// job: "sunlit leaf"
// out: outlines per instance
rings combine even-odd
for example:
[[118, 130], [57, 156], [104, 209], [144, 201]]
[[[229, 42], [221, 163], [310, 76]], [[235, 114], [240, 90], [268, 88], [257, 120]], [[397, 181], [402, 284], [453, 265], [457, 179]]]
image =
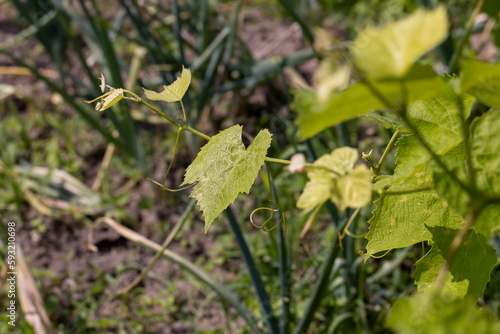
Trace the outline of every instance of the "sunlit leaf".
[[415, 62], [424, 54], [441, 43], [446, 37], [448, 33], [448, 21], [445, 6], [439, 6], [433, 11], [418, 10], [409, 16], [399, 21], [389, 24], [381, 29], [370, 27], [361, 32], [352, 46], [352, 51], [356, 66], [364, 71], [368, 77], [379, 79], [384, 78], [403, 78]]
[[307, 176], [309, 180], [297, 202], [297, 207], [304, 210], [304, 214], [310, 211], [320, 204], [330, 199], [342, 211], [347, 207], [356, 208], [360, 208], [368, 205], [371, 200], [371, 176], [369, 171], [366, 166], [362, 165], [354, 166], [359, 157], [358, 153], [355, 149], [347, 147], [343, 147], [335, 150], [330, 154], [325, 155], [321, 157], [314, 162], [314, 167], [308, 168]]
[[153, 100], [169, 102], [175, 102], [181, 100], [185, 94], [190, 84], [191, 80], [191, 74], [190, 70], [183, 67], [181, 77], [179, 77], [171, 84], [167, 86], [164, 86], [164, 91], [160, 93], [144, 89], [145, 94], [148, 99]]
[[241, 192], [248, 193], [264, 161], [268, 149], [271, 143], [271, 135], [267, 129], [261, 130], [250, 146], [246, 148], [242, 141], [242, 126], [236, 125], [212, 137], [208, 143], [203, 147], [186, 171], [183, 185], [197, 182], [191, 193], [190, 197], [196, 198], [205, 219], [205, 231], [207, 231], [211, 224], [219, 214], [231, 204]]
[[124, 95], [123, 94], [123, 89], [119, 88], [120, 89], [114, 89], [109, 92], [103, 99], [96, 104], [96, 110], [99, 111], [103, 111], [109, 108], [118, 102], [123, 99]]

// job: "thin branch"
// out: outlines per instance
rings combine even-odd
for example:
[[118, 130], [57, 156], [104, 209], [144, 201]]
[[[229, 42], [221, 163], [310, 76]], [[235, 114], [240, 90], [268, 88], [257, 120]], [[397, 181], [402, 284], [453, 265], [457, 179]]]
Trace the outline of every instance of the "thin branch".
[[375, 172], [378, 174], [382, 165], [386, 158], [388, 154], [392, 148], [399, 134], [399, 130], [396, 130], [385, 149], [383, 154], [375, 168]]

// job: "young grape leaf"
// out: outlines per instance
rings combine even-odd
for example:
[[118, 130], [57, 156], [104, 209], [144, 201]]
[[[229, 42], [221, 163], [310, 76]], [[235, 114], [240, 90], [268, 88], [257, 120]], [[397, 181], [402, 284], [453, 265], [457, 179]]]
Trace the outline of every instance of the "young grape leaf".
[[430, 333], [458, 333], [462, 334], [473, 333], [500, 333], [500, 322], [493, 317], [486, 309], [479, 309], [476, 305], [476, 301], [457, 299], [434, 290], [424, 293], [419, 293], [412, 296], [398, 299], [392, 307], [385, 324], [391, 329], [397, 333], [411, 334]]
[[500, 63], [492, 64], [471, 60], [464, 60], [461, 64], [460, 87], [463, 93], [467, 92], [477, 97], [478, 100], [491, 107], [500, 108]]
[[95, 105], [95, 110], [99, 111], [103, 111], [109, 108], [124, 98], [124, 90], [121, 88], [117, 89], [113, 89], [108, 92], [107, 93], [100, 96], [93, 100], [89, 101], [84, 101], [87, 103], [92, 103], [98, 100], [100, 101]]
[[245, 148], [241, 138], [242, 134], [242, 126], [236, 125], [212, 137], [208, 143], [203, 147], [186, 171], [183, 185], [197, 182], [192, 191], [190, 197], [196, 198], [205, 219], [205, 232], [218, 215], [232, 203], [240, 192], [248, 193], [264, 161], [267, 151], [270, 146], [272, 136], [267, 129], [261, 130], [249, 147]]
[[426, 166], [421, 166], [409, 177], [402, 182], [391, 187], [388, 193], [384, 193], [379, 200], [375, 201], [377, 207], [373, 213], [373, 217], [369, 220], [370, 227], [366, 238], [368, 239], [366, 259], [377, 252], [409, 246], [419, 242], [431, 239], [431, 235], [425, 225], [432, 226], [442, 226], [459, 229], [462, 224], [462, 218], [442, 199], [432, 190], [425, 190], [414, 192], [389, 194], [392, 192], [405, 192], [433, 185], [432, 172]]
[[[455, 297], [462, 297], [470, 296], [476, 300], [482, 297], [491, 272], [497, 261], [496, 252], [493, 248], [486, 243], [485, 237], [470, 229], [462, 244], [455, 255], [449, 269], [444, 283], [442, 288], [444, 292]], [[442, 265], [446, 260], [450, 246], [457, 231], [440, 227], [427, 227], [432, 234], [432, 249], [416, 263], [416, 270], [414, 274], [419, 291], [425, 291], [434, 286], [436, 280]]]
[[173, 102], [180, 101], [185, 94], [190, 84], [191, 80], [191, 74], [190, 70], [183, 67], [182, 70], [181, 77], [179, 77], [171, 84], [167, 86], [164, 86], [164, 91], [160, 93], [153, 91], [144, 89], [145, 94], [148, 99], [152, 100], [169, 102]]
[[368, 77], [377, 79], [388, 78], [401, 78], [405, 76], [413, 64], [425, 53], [441, 43], [448, 34], [448, 21], [445, 6], [440, 6], [433, 11], [417, 10], [411, 15], [399, 21], [389, 24], [381, 29], [370, 27], [361, 32], [353, 44], [352, 51], [356, 66], [364, 71]]
[[321, 157], [314, 162], [314, 167], [309, 168], [307, 173], [309, 180], [297, 202], [297, 207], [304, 210], [305, 214], [329, 199], [342, 211], [347, 207], [356, 208], [360, 208], [368, 205], [371, 200], [371, 178], [370, 173], [365, 165], [359, 165], [353, 168], [359, 157], [357, 150], [349, 147], [341, 147], [328, 154]]

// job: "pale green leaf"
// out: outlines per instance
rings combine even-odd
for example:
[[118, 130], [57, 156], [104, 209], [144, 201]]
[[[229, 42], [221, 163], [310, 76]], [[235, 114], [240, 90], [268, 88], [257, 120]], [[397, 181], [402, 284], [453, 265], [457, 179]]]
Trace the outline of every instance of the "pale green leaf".
[[119, 88], [120, 89], [114, 89], [104, 95], [103, 99], [96, 104], [96, 110], [99, 111], [103, 111], [109, 108], [118, 102], [123, 99], [124, 95], [123, 94], [123, 89]]
[[[443, 226], [453, 228], [460, 228], [463, 219], [442, 199], [432, 190], [421, 191], [399, 194], [384, 193], [379, 200], [375, 201], [377, 207], [373, 213], [373, 217], [369, 220], [370, 227], [367, 236], [368, 241], [366, 258], [378, 252], [412, 245], [419, 242], [431, 239], [431, 235], [426, 226]], [[432, 185], [433, 183], [431, 170], [422, 166], [402, 182], [393, 186], [388, 190], [395, 192], [410, 191]]]
[[160, 93], [144, 89], [145, 94], [148, 99], [153, 100], [169, 102], [175, 102], [181, 100], [185, 94], [190, 84], [191, 80], [191, 74], [190, 70], [183, 67], [182, 70], [181, 77], [179, 77], [171, 84], [167, 86], [164, 86], [164, 91]]
[[[493, 248], [486, 243], [485, 237], [471, 230], [465, 237], [463, 243], [458, 249], [448, 270], [446, 278], [442, 287], [443, 291], [453, 296], [462, 298], [467, 296], [476, 299], [482, 297], [491, 272], [497, 261], [496, 252]], [[416, 263], [416, 270], [414, 274], [419, 291], [424, 291], [434, 286], [436, 280], [442, 265], [447, 257], [452, 242], [458, 230], [453, 230], [440, 227], [427, 227], [432, 234], [432, 239], [433, 247], [427, 254]]]
[[500, 108], [500, 63], [492, 64], [471, 60], [464, 60], [461, 64], [460, 86], [463, 93], [467, 92], [477, 97], [477, 99], [485, 104], [496, 108]]
[[212, 137], [208, 143], [203, 147], [186, 171], [183, 185], [198, 182], [194, 187], [190, 196], [196, 198], [205, 219], [205, 231], [207, 231], [213, 221], [229, 204], [233, 203], [239, 193], [248, 193], [262, 165], [270, 145], [272, 136], [267, 129], [260, 131], [250, 146], [246, 149], [241, 139], [242, 133], [242, 126], [236, 125]]
[[398, 299], [394, 304], [387, 318], [386, 325], [396, 333], [401, 334], [420, 334], [424, 333], [441, 334], [468, 334], [472, 333], [491, 334], [495, 334], [500, 332], [500, 323], [485, 309], [478, 308], [475, 301], [456, 299], [443, 293], [433, 290], [426, 293], [419, 293], [412, 296]]
[[372, 196], [372, 190], [371, 173], [365, 165], [358, 165], [348, 174], [346, 176], [335, 179], [332, 193], [331, 200], [337, 207], [341, 211], [348, 207], [353, 208], [361, 208], [366, 206], [371, 202]]
[[433, 11], [418, 10], [409, 16], [399, 21], [389, 24], [381, 29], [370, 27], [361, 32], [353, 44], [352, 51], [356, 66], [364, 71], [368, 77], [377, 78], [401, 78], [405, 76], [416, 61], [424, 54], [441, 43], [446, 37], [448, 33], [448, 21], [445, 6], [440, 6]]
[[[306, 89], [296, 90], [291, 108], [297, 111], [298, 115], [296, 122], [303, 138], [308, 138], [327, 128], [354, 117], [376, 110], [389, 109], [363, 82], [358, 82], [343, 91], [331, 94], [330, 98], [322, 101], [314, 90]], [[407, 95], [407, 102], [411, 102], [452, 91], [452, 89], [444, 79], [421, 69], [427, 67], [417, 64], [405, 80]], [[369, 82], [393, 105], [399, 106], [403, 99], [401, 82], [397, 80], [386, 80]]]
[[360, 165], [353, 168], [359, 157], [358, 153], [355, 149], [347, 147], [341, 147], [328, 154], [321, 157], [314, 162], [314, 166], [309, 168], [307, 173], [309, 180], [297, 202], [297, 207], [304, 210], [305, 214], [329, 199], [336, 204], [339, 210], [343, 210], [347, 207], [358, 208], [368, 205], [371, 199], [371, 183], [370, 172], [364, 165]]

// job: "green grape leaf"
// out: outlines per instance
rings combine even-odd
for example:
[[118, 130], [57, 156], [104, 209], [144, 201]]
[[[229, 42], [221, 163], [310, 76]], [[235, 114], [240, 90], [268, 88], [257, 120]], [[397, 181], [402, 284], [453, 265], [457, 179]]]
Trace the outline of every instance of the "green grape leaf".
[[[452, 228], [460, 228], [463, 219], [442, 199], [432, 190], [425, 190], [414, 192], [408, 192], [417, 189], [433, 185], [432, 172], [424, 166], [420, 166], [413, 174], [402, 182], [391, 187], [387, 193], [383, 193], [375, 203], [377, 207], [373, 212], [373, 216], [368, 223], [370, 224], [369, 231], [366, 237], [368, 239], [366, 259], [377, 252], [409, 246], [419, 242], [431, 239], [431, 235], [425, 225], [432, 226], [444, 226]], [[406, 192], [408, 193], [391, 193], [389, 192]]]
[[364, 71], [368, 77], [379, 79], [384, 78], [402, 78], [407, 74], [413, 64], [424, 54], [441, 43], [448, 36], [448, 21], [445, 6], [440, 6], [433, 11], [418, 10], [402, 20], [389, 24], [381, 29], [370, 27], [361, 32], [352, 46], [352, 51], [356, 66]]
[[[408, 106], [407, 115], [412, 124], [417, 128], [419, 133], [423, 136], [430, 146], [433, 151], [439, 155], [443, 154], [459, 144], [463, 139], [458, 103], [457, 98], [454, 94], [442, 94], [437, 96], [417, 101]], [[474, 98], [468, 94], [462, 97], [462, 102], [465, 116], [467, 117], [474, 102]]]
[[267, 150], [270, 146], [272, 136], [267, 129], [261, 130], [251, 145], [246, 149], [241, 139], [242, 133], [242, 126], [236, 125], [212, 137], [209, 141], [201, 150], [186, 171], [183, 185], [197, 183], [192, 190], [190, 197], [196, 198], [205, 219], [205, 230], [206, 232], [216, 217], [234, 201], [239, 193], [248, 193], [256, 178], [260, 169], [264, 162]]
[[491, 196], [500, 196], [500, 112], [496, 110], [492, 110], [484, 115], [474, 120], [471, 127], [471, 139], [472, 161], [473, 168], [476, 172], [476, 182], [479, 189]]
[[[464, 218], [470, 210], [470, 197], [468, 193], [451, 177], [449, 173], [443, 170], [436, 161], [430, 160], [427, 165], [428, 167], [432, 169], [435, 182], [435, 186], [434, 188], [441, 198], [445, 199], [452, 208]], [[468, 184], [468, 180], [465, 165], [465, 156], [464, 145], [461, 144], [442, 156], [442, 160], [450, 172], [456, 175], [456, 177]]]
[[433, 290], [425, 293], [419, 293], [412, 296], [398, 299], [394, 304], [386, 320], [386, 325], [396, 333], [411, 334], [431, 333], [436, 334], [462, 334], [477, 333], [492, 334], [500, 332], [500, 322], [493, 317], [487, 310], [476, 307], [476, 301], [456, 299], [446, 294], [442, 294]]
[[[476, 299], [481, 298], [489, 280], [490, 274], [497, 261], [496, 252], [492, 247], [487, 244], [484, 236], [470, 230], [464, 239], [462, 244], [456, 253], [450, 266], [442, 288], [444, 292], [455, 297], [463, 298], [467, 296]], [[440, 227], [427, 227], [432, 234], [432, 239], [433, 247], [429, 252], [416, 263], [416, 270], [414, 274], [419, 291], [425, 291], [434, 286], [436, 280], [442, 265], [446, 260], [452, 241], [458, 231]]]
[[397, 150], [395, 156], [397, 158], [396, 163], [396, 167], [394, 171], [394, 174], [381, 180], [374, 185], [374, 189], [379, 190], [387, 186], [401, 182], [408, 177], [414, 174], [414, 171], [419, 167], [424, 165], [430, 158], [430, 156], [426, 149], [422, 146], [416, 137], [412, 135], [406, 135], [399, 138], [396, 143]]
[[309, 212], [319, 205], [330, 199], [342, 211], [347, 207], [356, 208], [360, 208], [368, 205], [371, 200], [371, 177], [370, 172], [365, 165], [360, 165], [353, 167], [359, 157], [358, 153], [355, 149], [347, 147], [341, 147], [328, 154], [321, 157], [314, 162], [314, 167], [308, 168], [307, 174], [309, 179], [302, 193], [297, 202], [297, 207], [304, 210], [304, 213]]
[[183, 67], [182, 70], [181, 77], [179, 77], [171, 84], [167, 86], [164, 86], [164, 91], [160, 93], [153, 91], [144, 89], [145, 94], [148, 99], [152, 100], [169, 102], [173, 102], [180, 101], [185, 94], [190, 84], [191, 80], [191, 74], [190, 70]]
[[492, 64], [486, 63], [474, 60], [463, 60], [461, 63], [460, 88], [463, 93], [467, 92], [477, 97], [478, 100], [491, 107], [500, 108], [500, 63]]
[[[290, 107], [298, 112], [296, 123], [299, 127], [301, 136], [306, 139], [329, 127], [354, 117], [376, 110], [381, 110], [389, 108], [362, 82], [358, 82], [345, 90], [331, 94], [331, 97], [326, 100], [322, 100], [318, 97], [316, 92], [310, 89], [302, 89], [296, 90]], [[443, 78], [425, 74], [418, 74], [419, 70], [426, 67], [421, 65], [416, 65], [414, 69], [405, 80], [408, 102], [424, 99], [443, 93], [452, 92], [452, 88]], [[401, 82], [397, 80], [387, 80], [383, 81], [371, 81], [370, 84], [392, 104], [399, 105], [403, 99]], [[428, 73], [425, 69], [422, 73]]]
[[[407, 111], [408, 117], [421, 135], [425, 138], [433, 151], [440, 155], [442, 155], [458, 146], [463, 140], [461, 124], [459, 113], [457, 97], [452, 94], [443, 94], [423, 100], [420, 100], [410, 104]], [[403, 136], [396, 143], [397, 150], [396, 155], [397, 159], [396, 168], [393, 175], [378, 182], [374, 186], [375, 191], [402, 181], [407, 177], [412, 175], [414, 170], [430, 160], [431, 156], [427, 151], [414, 136]], [[474, 100], [471, 95], [466, 94], [462, 98], [462, 102], [464, 109], [464, 114], [468, 115]]]
[[[480, 117], [475, 119], [471, 127], [471, 160], [475, 177], [475, 185], [478, 190], [491, 197], [500, 195], [500, 157], [498, 153], [500, 149], [500, 113], [493, 110]], [[464, 217], [471, 212], [470, 195], [457, 184], [435, 161], [431, 160], [427, 165], [433, 170], [436, 192], [449, 203], [452, 208]], [[500, 211], [500, 204], [488, 205], [479, 215], [474, 225], [474, 229], [489, 239], [496, 232], [500, 230], [500, 215], [496, 214]], [[463, 145], [459, 145], [444, 155], [442, 159], [450, 171], [465, 183], [469, 183], [466, 167], [466, 155]]]

